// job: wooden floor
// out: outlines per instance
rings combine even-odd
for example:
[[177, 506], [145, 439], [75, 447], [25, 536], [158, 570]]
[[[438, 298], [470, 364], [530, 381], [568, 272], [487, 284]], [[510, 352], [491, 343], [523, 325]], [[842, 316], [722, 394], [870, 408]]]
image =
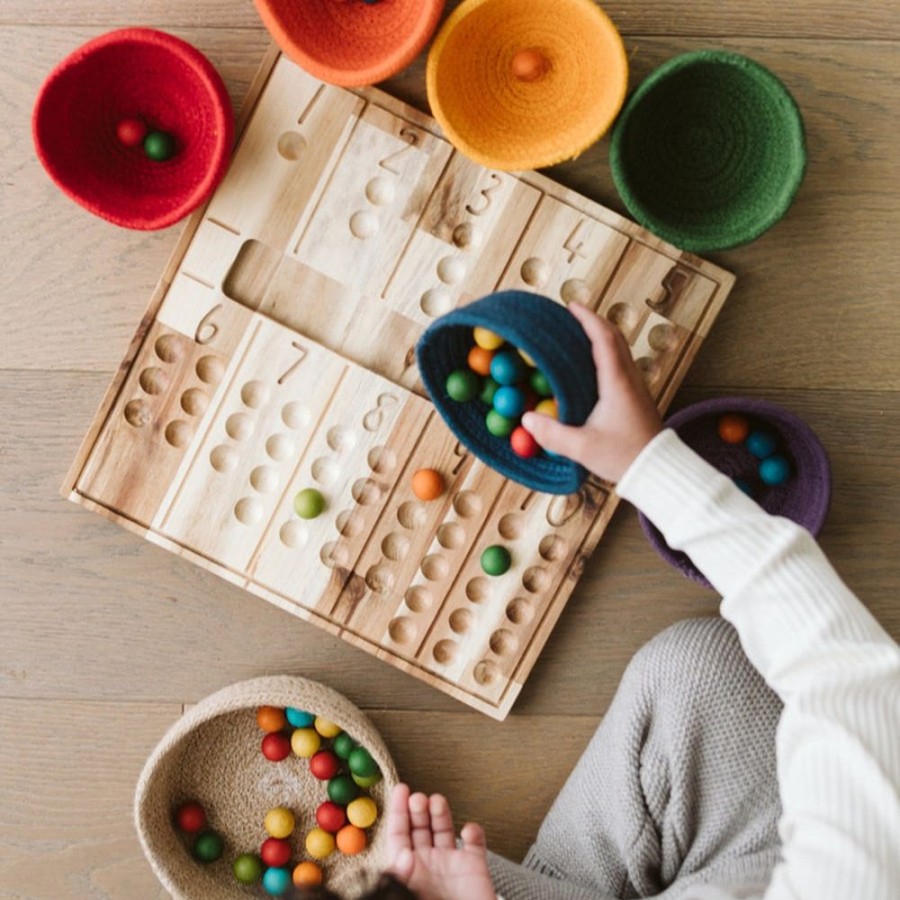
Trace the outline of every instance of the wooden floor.
[[[153, 25], [186, 38], [211, 58], [239, 104], [269, 42], [249, 0], [69, 0], [65, 3], [5, 0], [0, 5], [0, 236], [0, 467], [0, 898], [145, 898], [162, 894], [139, 848], [131, 822], [133, 788], [144, 759], [184, 706], [229, 683], [265, 673], [299, 673], [334, 686], [368, 711], [386, 738], [403, 777], [419, 789], [446, 792], [459, 815], [484, 821], [492, 847], [516, 858], [524, 853], [543, 814], [605, 711], [629, 657], [647, 639], [680, 617], [715, 614], [717, 597], [672, 572], [645, 543], [632, 508], [621, 507], [508, 720], [498, 724], [281, 611], [59, 498], [58, 488], [179, 234], [179, 227], [151, 235], [122, 231], [83, 212], [54, 189], [33, 155], [28, 120], [38, 85], [57, 61], [93, 35], [128, 24]], [[834, 462], [834, 504], [820, 540], [842, 576], [895, 638], [900, 638], [900, 352], [898, 225], [900, 221], [900, 6], [835, 0], [696, 0], [692, 3], [616, 1], [606, 7], [626, 38], [636, 86], [660, 62], [688, 49], [719, 46], [748, 54], [780, 74], [796, 97], [805, 117], [810, 153], [809, 173], [788, 218], [751, 246], [712, 257], [738, 275], [737, 285], [674, 406], [704, 397], [743, 394], [769, 398], [799, 413], [820, 435]], [[550, 176], [623, 213], [610, 179], [605, 140], [577, 160], [550, 171]], [[413, 104], [426, 109], [422, 59], [385, 87]]]

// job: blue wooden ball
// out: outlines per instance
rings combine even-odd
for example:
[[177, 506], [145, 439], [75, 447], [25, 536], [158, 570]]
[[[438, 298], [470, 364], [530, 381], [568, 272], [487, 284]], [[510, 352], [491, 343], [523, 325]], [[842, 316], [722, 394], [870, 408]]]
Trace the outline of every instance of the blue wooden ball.
[[514, 385], [524, 378], [526, 371], [526, 365], [519, 354], [513, 351], [503, 351], [496, 354], [491, 362], [490, 375], [499, 385]]
[[497, 389], [493, 397], [493, 408], [503, 416], [512, 419], [518, 419], [524, 411], [526, 403], [526, 397], [524, 391], [516, 386], [504, 385]]
[[786, 483], [791, 475], [791, 467], [787, 459], [779, 454], [775, 454], [768, 457], [760, 462], [759, 467], [759, 477], [766, 484], [772, 486], [777, 486]]
[[756, 429], [747, 436], [745, 443], [747, 450], [754, 456], [760, 459], [763, 459], [773, 454], [777, 446], [777, 441], [774, 435], [769, 431], [760, 429]]

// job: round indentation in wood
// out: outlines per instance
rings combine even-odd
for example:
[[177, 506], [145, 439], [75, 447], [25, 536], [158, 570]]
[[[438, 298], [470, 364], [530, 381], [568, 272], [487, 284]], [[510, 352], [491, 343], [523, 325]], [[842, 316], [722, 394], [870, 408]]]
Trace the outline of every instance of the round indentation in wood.
[[519, 539], [522, 536], [524, 528], [524, 516], [514, 513], [510, 513], [503, 516], [498, 523], [498, 532], [504, 539], [512, 541]]
[[477, 515], [483, 510], [483, 502], [477, 494], [471, 491], [462, 491], [453, 499], [453, 507], [457, 514], [462, 518], [469, 518]]
[[215, 470], [221, 473], [226, 473], [235, 469], [239, 460], [239, 455], [235, 448], [224, 444], [215, 446], [210, 453], [210, 463]]
[[135, 399], [130, 401], [125, 405], [123, 413], [126, 420], [130, 425], [136, 428], [144, 427], [152, 421], [152, 412], [148, 404], [144, 401], [140, 399]]
[[479, 231], [471, 222], [465, 222], [456, 226], [452, 233], [451, 239], [453, 244], [460, 249], [464, 250], [475, 249], [480, 242], [480, 236]]
[[550, 267], [548, 263], [541, 259], [536, 257], [531, 257], [522, 264], [520, 271], [521, 277], [524, 282], [530, 286], [535, 287], [541, 287], [549, 280], [550, 272]]
[[664, 323], [659, 323], [652, 327], [648, 335], [648, 342], [651, 348], [657, 352], [663, 352], [668, 350], [674, 346], [677, 342], [677, 335], [675, 329], [672, 325]]
[[448, 621], [450, 627], [453, 632], [457, 634], [464, 634], [470, 630], [474, 622], [474, 617], [470, 610], [462, 608], [456, 610], [450, 614]]
[[546, 589], [549, 585], [551, 579], [547, 570], [541, 567], [535, 566], [529, 568], [523, 573], [522, 582], [525, 589], [531, 593], [538, 593]]
[[303, 136], [297, 132], [291, 131], [286, 131], [281, 134], [276, 143], [276, 149], [280, 156], [286, 160], [293, 162], [299, 160], [307, 148], [307, 142]]
[[196, 374], [201, 381], [212, 386], [218, 385], [224, 375], [225, 369], [225, 364], [220, 358], [212, 356], [204, 356], [199, 359], [195, 367]]
[[415, 501], [406, 501], [399, 506], [397, 513], [397, 518], [401, 525], [408, 530], [414, 530], [422, 526], [427, 519], [427, 512], [423, 504]]
[[642, 357], [636, 360], [636, 365], [647, 385], [651, 385], [658, 379], [660, 372], [660, 368], [658, 362], [654, 359], [650, 357]]
[[415, 622], [408, 617], [400, 616], [392, 620], [388, 626], [388, 633], [392, 641], [398, 644], [406, 644], [410, 643], [414, 640], [417, 630]]
[[254, 429], [253, 421], [246, 413], [238, 412], [229, 416], [225, 424], [226, 434], [234, 440], [239, 442], [245, 440], [252, 434]]
[[279, 537], [282, 543], [287, 547], [293, 549], [302, 549], [309, 541], [309, 530], [305, 523], [297, 520], [292, 520], [283, 524], [279, 531]]
[[355, 445], [357, 439], [355, 433], [350, 429], [344, 426], [336, 425], [329, 429], [326, 435], [326, 441], [330, 449], [336, 452], [340, 452], [352, 449]]
[[269, 387], [264, 383], [258, 380], [253, 380], [242, 385], [240, 393], [241, 399], [245, 406], [252, 409], [258, 409], [263, 407], [268, 401], [271, 393]]
[[260, 493], [267, 494], [272, 492], [277, 489], [279, 482], [278, 474], [274, 468], [265, 465], [261, 465], [254, 468], [250, 475], [250, 482], [253, 488]]
[[497, 682], [500, 676], [500, 671], [497, 665], [493, 662], [489, 660], [481, 660], [475, 667], [473, 671], [473, 676], [477, 684], [484, 686], [488, 686]]
[[422, 613], [430, 609], [434, 602], [434, 597], [431, 591], [425, 585], [416, 585], [411, 587], [407, 590], [404, 598], [407, 606], [414, 613]]
[[450, 285], [455, 285], [462, 281], [466, 274], [467, 267], [464, 261], [458, 258], [450, 257], [445, 257], [438, 261], [436, 269], [438, 277], [443, 283]]
[[282, 422], [289, 428], [293, 430], [300, 430], [306, 428], [311, 422], [311, 414], [308, 408], [300, 401], [291, 401], [283, 406], [281, 413]]
[[626, 331], [632, 329], [637, 322], [638, 317], [638, 313], [633, 307], [626, 303], [615, 303], [608, 311], [606, 316], [609, 322], [616, 326], [621, 330]]
[[361, 240], [365, 240], [370, 238], [377, 234], [379, 227], [378, 218], [372, 213], [365, 211], [358, 211], [351, 216], [349, 223], [349, 227], [352, 234], [357, 238]]
[[449, 575], [450, 569], [450, 564], [444, 557], [437, 554], [430, 554], [422, 561], [421, 568], [422, 574], [430, 581], [440, 581], [444, 579]]
[[420, 299], [420, 307], [423, 313], [432, 318], [438, 317], [450, 311], [452, 304], [452, 297], [446, 289], [439, 287], [427, 289]]
[[208, 407], [209, 403], [209, 398], [207, 394], [204, 390], [197, 388], [192, 388], [183, 392], [180, 398], [180, 404], [185, 413], [191, 416], [196, 417], [202, 416]]
[[356, 510], [344, 510], [336, 516], [335, 525], [338, 532], [343, 536], [347, 538], [352, 538], [358, 535], [362, 531], [364, 523], [363, 518]]
[[387, 594], [393, 586], [395, 580], [395, 576], [393, 572], [388, 566], [379, 564], [370, 567], [366, 574], [365, 581], [370, 590], [379, 594]]
[[154, 366], [146, 368], [140, 373], [139, 382], [141, 389], [146, 393], [150, 395], [158, 395], [163, 393], [167, 388], [169, 384], [169, 380], [163, 369]]
[[388, 559], [394, 561], [399, 561], [405, 558], [409, 550], [410, 544], [409, 538], [402, 534], [398, 533], [390, 533], [383, 539], [381, 547], [383, 555]]
[[367, 456], [367, 462], [370, 469], [376, 474], [383, 475], [392, 471], [397, 466], [397, 454], [392, 450], [383, 446], [376, 446], [370, 450]]
[[328, 568], [341, 567], [346, 567], [349, 561], [349, 553], [346, 547], [342, 545], [338, 540], [324, 544], [320, 552], [320, 559]]
[[293, 439], [288, 435], [283, 433], [279, 433], [270, 436], [267, 440], [265, 447], [267, 455], [272, 459], [276, 461], [283, 461], [294, 455], [296, 451], [296, 446]]
[[585, 281], [574, 277], [563, 282], [560, 289], [560, 298], [567, 304], [574, 302], [579, 303], [583, 305], [588, 304], [591, 299], [591, 290]]
[[446, 549], [451, 550], [457, 549], [465, 542], [466, 534], [465, 529], [458, 523], [452, 522], [442, 524], [437, 531], [437, 539], [439, 544]]
[[372, 204], [376, 206], [387, 206], [393, 203], [396, 196], [396, 188], [393, 180], [383, 176], [377, 176], [369, 181], [365, 188], [366, 199]]
[[512, 655], [518, 649], [519, 641], [512, 632], [506, 629], [498, 629], [491, 634], [489, 645], [491, 650], [498, 656], [503, 657]]
[[465, 591], [466, 596], [470, 602], [477, 604], [481, 603], [489, 596], [490, 590], [490, 583], [487, 577], [479, 576], [472, 579], [466, 584]]
[[569, 551], [569, 546], [567, 541], [560, 536], [551, 534], [544, 537], [539, 544], [539, 554], [545, 561], [553, 563], [557, 562], [565, 558]]
[[458, 647], [455, 641], [448, 639], [444, 639], [437, 642], [434, 646], [432, 652], [433, 657], [436, 662], [442, 665], [450, 665], [455, 661], [458, 651]]
[[362, 478], [354, 482], [351, 489], [351, 494], [353, 498], [359, 505], [366, 506], [373, 505], [379, 502], [383, 493], [382, 487], [374, 480], [370, 478]]
[[175, 334], [166, 334], [161, 336], [154, 342], [154, 351], [157, 357], [164, 362], [171, 364], [176, 362], [181, 358], [183, 351], [181, 342]]
[[327, 487], [335, 483], [340, 473], [340, 467], [335, 461], [327, 457], [321, 457], [313, 461], [311, 468], [311, 474], [314, 480], [321, 485]]
[[264, 508], [262, 503], [258, 499], [245, 497], [238, 500], [234, 508], [234, 514], [237, 520], [243, 524], [249, 526], [257, 524], [261, 521], [264, 515]]
[[168, 443], [174, 447], [179, 448], [184, 448], [189, 444], [193, 436], [193, 429], [189, 423], [183, 420], [174, 420], [168, 424], [165, 430], [165, 438]]
[[525, 624], [533, 618], [534, 614], [534, 605], [531, 600], [523, 597], [516, 597], [508, 603], [505, 612], [507, 619], [514, 624], [519, 625]]

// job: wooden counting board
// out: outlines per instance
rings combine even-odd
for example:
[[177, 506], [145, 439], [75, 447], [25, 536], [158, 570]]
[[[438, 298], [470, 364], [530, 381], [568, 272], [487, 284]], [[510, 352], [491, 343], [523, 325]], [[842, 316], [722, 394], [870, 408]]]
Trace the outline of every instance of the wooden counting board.
[[[320, 83], [274, 51], [265, 62], [244, 111], [242, 134], [229, 172], [208, 204], [189, 223], [63, 487], [67, 496], [496, 718], [505, 718], [618, 503], [609, 486], [593, 480], [569, 498], [535, 494], [479, 463], [458, 444], [424, 394], [415, 365], [414, 345], [428, 322], [459, 305], [501, 288], [527, 288], [566, 303], [577, 298], [620, 325], [662, 410], [668, 405], [727, 296], [734, 277], [707, 262], [680, 252], [614, 213], [536, 174], [486, 171], [455, 152], [432, 119], [373, 88], [353, 92]], [[439, 500], [423, 503], [411, 492], [411, 475], [424, 466], [442, 471], [448, 490]], [[504, 576], [488, 577], [479, 568], [481, 550], [497, 542], [509, 548], [514, 564]], [[293, 498], [309, 486], [325, 496], [326, 510], [313, 520], [299, 518]]]

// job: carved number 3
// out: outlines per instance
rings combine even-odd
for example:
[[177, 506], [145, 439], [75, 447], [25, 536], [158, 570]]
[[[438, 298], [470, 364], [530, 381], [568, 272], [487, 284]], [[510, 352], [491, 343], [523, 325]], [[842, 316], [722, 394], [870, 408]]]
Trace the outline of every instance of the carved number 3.
[[494, 173], [491, 173], [492, 183], [487, 187], [481, 190], [480, 197], [483, 198], [483, 203], [477, 208], [470, 204], [466, 206], [466, 210], [470, 215], [481, 216], [490, 206], [493, 199], [490, 194], [499, 189], [502, 183], [502, 179]]
[[211, 320], [216, 312], [221, 309], [222, 304], [216, 304], [200, 321], [195, 332], [195, 340], [197, 344], [204, 345], [208, 344], [217, 336], [220, 327]]
[[376, 406], [369, 411], [363, 418], [363, 425], [366, 430], [370, 432], [375, 432], [382, 426], [385, 414], [385, 410], [397, 404], [399, 400], [394, 394], [384, 393], [377, 398]]

